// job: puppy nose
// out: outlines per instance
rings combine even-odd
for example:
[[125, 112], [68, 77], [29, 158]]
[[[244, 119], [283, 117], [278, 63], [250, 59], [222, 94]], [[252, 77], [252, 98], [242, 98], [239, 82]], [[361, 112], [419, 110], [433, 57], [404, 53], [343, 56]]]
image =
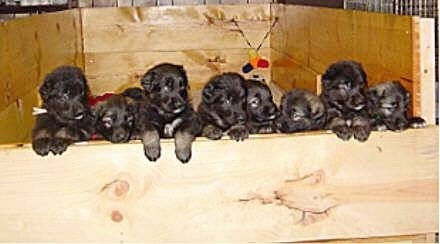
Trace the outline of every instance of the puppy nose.
[[242, 124], [243, 123], [246, 121], [246, 116], [242, 114], [238, 114], [240, 115], [237, 115], [237, 119], [238, 123]]
[[124, 140], [125, 139], [125, 135], [122, 133], [117, 133], [113, 136], [115, 137], [113, 138], [115, 142], [120, 142]]
[[80, 110], [81, 111], [76, 111], [75, 115], [75, 119], [82, 119], [83, 118], [85, 114], [84, 111]]

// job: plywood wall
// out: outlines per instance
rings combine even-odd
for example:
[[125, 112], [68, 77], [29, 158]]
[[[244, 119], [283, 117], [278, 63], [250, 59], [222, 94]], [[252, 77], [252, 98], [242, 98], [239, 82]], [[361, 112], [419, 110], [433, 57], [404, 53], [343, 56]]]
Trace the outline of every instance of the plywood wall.
[[61, 156], [38, 157], [29, 146], [0, 148], [0, 193], [0, 240], [7, 242], [127, 242], [186, 242], [242, 241], [251, 242], [295, 242], [430, 233], [438, 231], [438, 147], [437, 126], [423, 129], [401, 132], [373, 132], [367, 143], [345, 142], [330, 133], [310, 133], [291, 135], [261, 135], [239, 143], [229, 140], [212, 141], [200, 138], [193, 144], [193, 159], [187, 164], [181, 164], [174, 155], [174, 144], [172, 140], [162, 141], [162, 157], [156, 162], [149, 162], [144, 156], [141, 143], [121, 144], [100, 143], [84, 146], [72, 146]]
[[[91, 85], [92, 92], [99, 93], [110, 91], [119, 91], [130, 86], [139, 86], [141, 76], [152, 66], [162, 62], [168, 62], [185, 65], [191, 85], [195, 89], [200, 89], [210, 77], [221, 72], [228, 71], [240, 72], [242, 67], [248, 60], [248, 46], [231, 20], [235, 19], [251, 43], [255, 47], [259, 45], [270, 26], [270, 5], [260, 4], [241, 7], [230, 5], [141, 8], [123, 8], [83, 9], [82, 14], [84, 41], [85, 69]], [[268, 38], [263, 44], [259, 54], [270, 58], [270, 43]], [[251, 74], [258, 73], [270, 80], [270, 69], [260, 69]]]

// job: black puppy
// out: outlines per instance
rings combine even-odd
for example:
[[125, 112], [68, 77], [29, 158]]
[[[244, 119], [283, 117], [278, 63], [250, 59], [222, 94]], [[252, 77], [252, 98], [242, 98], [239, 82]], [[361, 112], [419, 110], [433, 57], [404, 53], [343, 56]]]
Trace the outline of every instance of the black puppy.
[[143, 100], [144, 92], [139, 88], [130, 88], [120, 94], [115, 94], [104, 100], [96, 103], [92, 108], [92, 113], [95, 119], [95, 124], [97, 139], [101, 136], [105, 139], [113, 143], [117, 143], [126, 142], [135, 137], [135, 122], [138, 110], [139, 101]]
[[368, 93], [368, 110], [371, 117], [372, 118], [373, 128], [380, 131], [388, 129], [394, 131], [401, 131], [410, 127], [415, 128], [421, 128], [426, 126], [426, 123], [424, 119], [419, 117], [408, 117], [408, 106], [410, 99], [410, 93], [406, 91], [404, 87], [397, 81], [388, 81], [369, 88]]
[[175, 138], [175, 152], [178, 159], [183, 163], [189, 162], [191, 155], [191, 147], [195, 137], [201, 133], [201, 124], [198, 117], [193, 109], [188, 96], [188, 92], [189, 86], [187, 76], [183, 66], [166, 63], [162, 63], [152, 68], [145, 73], [141, 80], [141, 84], [145, 91], [147, 98], [143, 101], [139, 107], [139, 118], [136, 124], [137, 129], [140, 134], [140, 138], [143, 142], [145, 155], [151, 161], [156, 161], [160, 156], [160, 138]]
[[279, 132], [288, 133], [311, 130], [316, 130], [323, 129], [326, 121], [326, 116], [327, 116], [325, 107], [320, 98], [308, 91], [300, 89], [295, 89], [288, 92], [282, 96], [280, 106], [281, 115], [276, 121], [277, 129]]
[[268, 86], [261, 81], [256, 79], [248, 79], [245, 83], [247, 91], [246, 107], [247, 115], [247, 120], [246, 125], [250, 133], [271, 133], [276, 132], [274, 122], [277, 117], [279, 113], [276, 105], [273, 101], [273, 97], [271, 92]]
[[320, 96], [327, 110], [327, 119], [326, 128], [332, 130], [340, 138], [344, 140], [349, 140], [351, 136], [360, 141], [367, 141], [371, 131], [366, 106], [366, 99], [367, 77], [360, 63], [353, 61], [340, 61], [330, 65], [322, 77], [322, 92]]
[[202, 100], [198, 108], [198, 112], [203, 124], [203, 130], [202, 135], [214, 140], [222, 138], [223, 132], [227, 132], [231, 139], [238, 141], [248, 138], [249, 132], [245, 125], [247, 117], [246, 112], [246, 100], [247, 94], [244, 77], [237, 73], [222, 73], [211, 78], [204, 87], [202, 91]]
[[93, 128], [92, 124], [93, 120], [88, 103], [89, 88], [85, 77], [82, 71], [78, 67], [62, 66], [57, 68], [45, 76], [43, 83], [39, 90], [39, 93], [42, 99], [42, 108], [48, 111], [46, 113], [38, 114], [36, 120], [32, 133], [32, 146], [34, 151], [39, 155], [44, 156], [51, 152], [55, 155], [63, 153], [71, 143], [78, 141], [89, 140], [93, 132]]

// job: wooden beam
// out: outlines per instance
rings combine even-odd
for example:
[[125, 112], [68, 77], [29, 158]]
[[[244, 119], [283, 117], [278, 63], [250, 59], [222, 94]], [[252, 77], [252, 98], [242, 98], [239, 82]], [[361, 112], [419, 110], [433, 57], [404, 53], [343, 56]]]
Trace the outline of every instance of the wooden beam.
[[374, 132], [365, 144], [354, 141], [344, 142], [332, 134], [321, 132], [290, 135], [260, 135], [239, 143], [229, 140], [211, 141], [200, 138], [193, 144], [193, 159], [187, 164], [181, 164], [174, 156], [174, 143], [169, 140], [162, 141], [162, 156], [156, 163], [148, 162], [139, 143], [123, 144], [93, 143], [71, 147], [63, 156], [38, 157], [27, 145], [0, 147], [0, 154], [0, 193], [0, 239], [9, 242], [85, 241], [105, 242], [152, 241], [249, 241], [253, 242], [280, 241], [284, 242], [340, 239], [430, 233], [438, 231], [438, 136], [438, 127], [431, 127], [401, 132]]

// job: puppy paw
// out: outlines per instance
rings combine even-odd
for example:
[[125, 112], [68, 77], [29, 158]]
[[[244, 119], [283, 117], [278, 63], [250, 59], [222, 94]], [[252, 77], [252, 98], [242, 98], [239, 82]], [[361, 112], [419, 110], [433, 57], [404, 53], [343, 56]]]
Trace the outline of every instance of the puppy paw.
[[236, 125], [234, 126], [233, 126], [229, 129], [228, 134], [230, 138], [236, 141], [243, 141], [243, 140], [248, 138], [249, 136], [249, 132], [247, 128], [243, 125]]
[[425, 120], [423, 118], [419, 117], [413, 117], [409, 119], [409, 127], [414, 128], [423, 128], [427, 126], [427, 124]]
[[223, 134], [223, 131], [219, 128], [212, 125], [208, 125], [203, 128], [203, 130], [202, 135], [208, 138], [209, 139], [213, 140], [217, 140], [221, 138]]
[[341, 139], [345, 141], [348, 141], [352, 136], [352, 132], [350, 128], [348, 126], [344, 125], [337, 125], [332, 128], [332, 131]]
[[353, 135], [355, 139], [361, 142], [365, 142], [368, 139], [371, 132], [369, 128], [364, 126], [354, 126], [353, 129]]
[[51, 143], [51, 139], [49, 138], [40, 138], [32, 141], [32, 147], [33, 149], [38, 155], [43, 156], [47, 156], [50, 151]]
[[258, 131], [259, 134], [267, 134], [274, 133], [275, 131], [273, 127], [271, 126], [264, 126], [258, 129]]
[[51, 145], [50, 150], [54, 155], [60, 155], [67, 150], [67, 147], [73, 142], [69, 139], [63, 138], [54, 138]]
[[191, 148], [180, 148], [175, 150], [176, 157], [183, 163], [188, 163], [191, 158], [192, 154], [191, 152]]
[[144, 145], [144, 153], [148, 160], [153, 162], [157, 160], [160, 156], [161, 152], [161, 150], [160, 146], [154, 145]]

